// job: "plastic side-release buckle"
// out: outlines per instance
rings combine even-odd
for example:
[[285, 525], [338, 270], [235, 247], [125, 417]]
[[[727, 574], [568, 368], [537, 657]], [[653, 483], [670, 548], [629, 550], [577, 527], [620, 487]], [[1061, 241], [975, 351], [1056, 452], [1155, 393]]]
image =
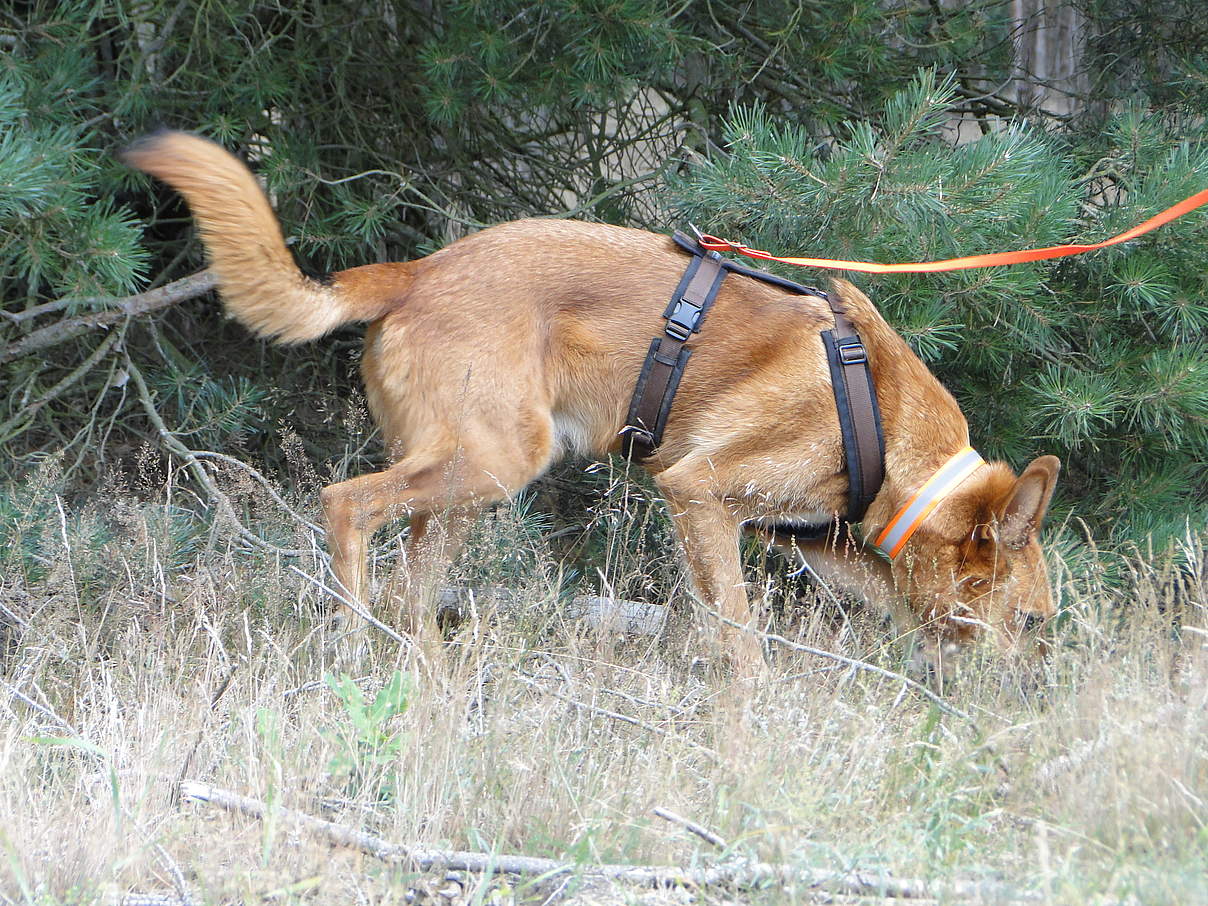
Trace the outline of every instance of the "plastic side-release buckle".
[[677, 340], [684, 342], [697, 330], [702, 312], [702, 307], [682, 298], [677, 303], [668, 318], [665, 330], [668, 335]]

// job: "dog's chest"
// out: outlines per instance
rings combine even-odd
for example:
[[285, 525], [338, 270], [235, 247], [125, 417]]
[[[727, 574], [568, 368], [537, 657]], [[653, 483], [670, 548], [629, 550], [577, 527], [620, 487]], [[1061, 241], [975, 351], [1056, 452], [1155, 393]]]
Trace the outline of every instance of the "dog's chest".
[[569, 455], [591, 455], [595, 448], [589, 427], [582, 418], [570, 413], [562, 412], [553, 412], [554, 436], [554, 459]]

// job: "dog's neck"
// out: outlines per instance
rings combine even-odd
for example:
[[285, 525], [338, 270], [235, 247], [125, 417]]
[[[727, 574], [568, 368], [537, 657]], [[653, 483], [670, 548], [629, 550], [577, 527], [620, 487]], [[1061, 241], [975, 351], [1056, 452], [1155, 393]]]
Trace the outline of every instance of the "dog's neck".
[[874, 374], [885, 440], [885, 477], [880, 491], [867, 511], [864, 522], [866, 536], [875, 537], [905, 502], [954, 454], [969, 444], [968, 423], [955, 400], [904, 341], [864, 297], [849, 298], [845, 295], [846, 307], [869, 352]]

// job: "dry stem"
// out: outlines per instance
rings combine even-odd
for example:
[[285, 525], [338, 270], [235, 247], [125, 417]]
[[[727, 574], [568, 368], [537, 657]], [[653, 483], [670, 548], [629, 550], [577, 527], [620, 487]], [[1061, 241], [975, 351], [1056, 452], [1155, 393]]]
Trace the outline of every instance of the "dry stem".
[[[65, 319], [34, 331], [23, 338], [0, 350], [0, 365], [68, 340], [99, 327], [107, 327], [127, 317], [134, 317], [173, 305], [202, 295], [216, 287], [217, 280], [213, 273], [206, 270], [145, 293], [109, 300], [112, 306], [100, 311]], [[49, 306], [40, 306], [40, 313], [51, 310]]]

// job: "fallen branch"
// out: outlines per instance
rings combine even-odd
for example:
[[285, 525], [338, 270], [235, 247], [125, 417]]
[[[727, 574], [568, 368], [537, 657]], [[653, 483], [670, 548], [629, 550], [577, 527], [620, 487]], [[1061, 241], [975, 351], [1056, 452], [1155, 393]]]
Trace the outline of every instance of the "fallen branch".
[[[147, 292], [126, 297], [112, 299], [110, 308], [62, 320], [34, 331], [0, 351], [0, 365], [68, 340], [99, 327], [107, 327], [124, 319], [146, 314], [202, 295], [217, 287], [217, 279], [211, 271], [206, 270]], [[39, 309], [43, 313], [57, 307], [57, 303], [49, 303]]]
[[102, 901], [107, 906], [197, 906], [197, 901], [187, 897], [182, 897], [176, 894], [155, 894], [128, 893], [124, 894], [113, 894]]
[[723, 849], [728, 848], [725, 840], [714, 832], [697, 823], [661, 806], [656, 806], [651, 810], [655, 815], [680, 826], [714, 846]]
[[[578, 873], [586, 880], [605, 880], [645, 887], [690, 887], [729, 886], [742, 888], [800, 885], [841, 894], [915, 899], [922, 898], [963, 899], [992, 902], [1036, 901], [1036, 894], [1013, 891], [995, 883], [966, 881], [937, 882], [889, 877], [868, 872], [809, 869], [768, 863], [746, 862], [708, 868], [614, 864], [585, 865], [549, 859], [514, 855], [428, 849], [393, 843], [376, 836], [277, 805], [272, 810], [275, 816], [293, 822], [297, 827], [336, 845], [349, 847], [386, 862], [406, 865], [419, 872], [437, 869], [543, 877], [543, 881]], [[264, 802], [191, 780], [180, 783], [181, 798], [202, 802], [262, 821], [271, 811]]]

